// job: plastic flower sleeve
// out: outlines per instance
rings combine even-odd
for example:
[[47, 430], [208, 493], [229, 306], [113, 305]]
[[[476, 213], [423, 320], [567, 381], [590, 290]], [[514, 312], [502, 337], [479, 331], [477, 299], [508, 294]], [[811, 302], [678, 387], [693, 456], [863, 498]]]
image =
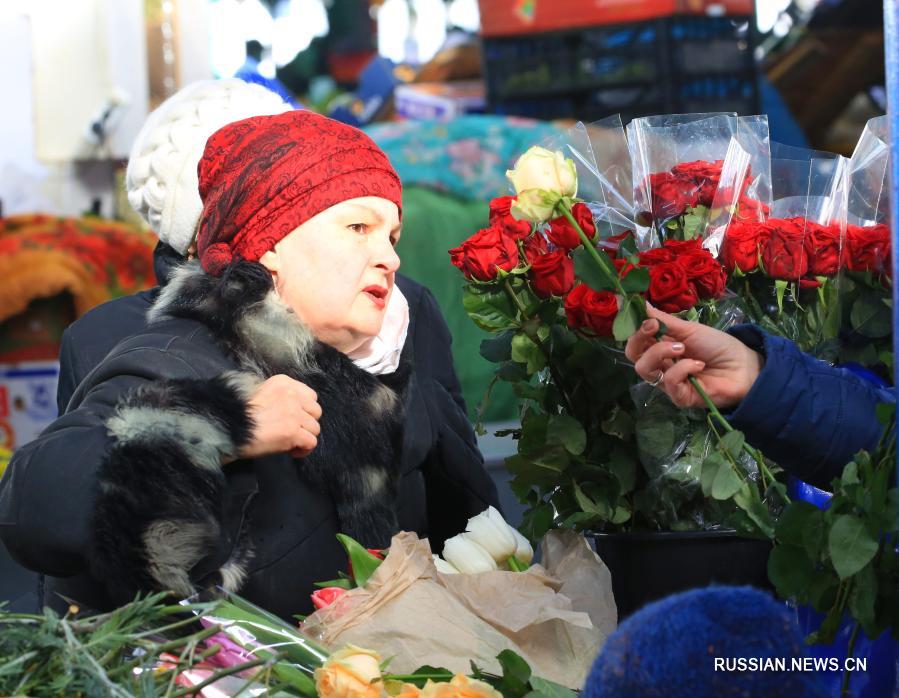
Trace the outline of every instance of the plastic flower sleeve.
[[728, 148], [737, 130], [736, 114], [690, 114], [684, 115], [645, 117], [633, 120], [627, 127], [628, 146], [631, 152], [637, 246], [641, 251], [660, 245], [669, 237], [684, 239], [695, 237], [697, 229], [704, 229]]
[[770, 143], [767, 116], [737, 117], [735, 134], [728, 146], [717, 187], [705, 227], [699, 231], [705, 246], [717, 257], [724, 234], [731, 221], [763, 221], [768, 216], [771, 200]]
[[861, 226], [890, 223], [889, 196], [889, 133], [887, 116], [870, 119], [865, 127], [849, 162], [848, 175], [848, 194], [847, 211], [849, 224]]
[[568, 131], [565, 146], [566, 154], [575, 160], [580, 188], [579, 198], [583, 199], [591, 209], [601, 240], [633, 229], [634, 208], [633, 201], [631, 160], [624, 128], [619, 115], [614, 116], [586, 125], [580, 122]]

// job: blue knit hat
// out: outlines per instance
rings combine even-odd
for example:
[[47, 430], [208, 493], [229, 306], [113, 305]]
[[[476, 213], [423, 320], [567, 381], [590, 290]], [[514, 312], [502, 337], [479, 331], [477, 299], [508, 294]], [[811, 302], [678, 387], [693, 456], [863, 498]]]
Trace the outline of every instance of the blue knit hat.
[[[814, 672], [791, 671], [791, 659], [805, 657], [803, 636], [789, 609], [766, 593], [752, 587], [713, 586], [672, 595], [646, 606], [622, 623], [608, 639], [596, 660], [586, 683], [582, 698], [757, 698], [823, 698], [827, 695]], [[747, 670], [734, 670], [734, 661], [744, 657]], [[731, 671], [726, 665], [716, 670], [715, 658], [729, 660]], [[784, 672], [773, 667], [781, 660], [785, 662]], [[764, 670], [753, 670], [750, 661]]]

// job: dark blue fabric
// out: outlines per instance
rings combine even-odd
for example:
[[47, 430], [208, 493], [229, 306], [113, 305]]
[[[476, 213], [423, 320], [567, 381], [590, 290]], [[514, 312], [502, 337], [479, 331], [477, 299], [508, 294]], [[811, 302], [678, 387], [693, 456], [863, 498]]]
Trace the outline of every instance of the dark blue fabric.
[[[793, 658], [802, 658], [805, 654], [803, 637], [787, 606], [754, 587], [731, 587], [721, 586], [686, 591], [649, 604], [623, 622], [607, 640], [586, 681], [582, 698], [756, 698], [825, 698], [816, 672], [791, 671]], [[726, 670], [726, 664], [716, 670], [715, 658], [733, 661], [739, 658], [752, 659], [765, 668], [764, 659], [784, 660], [786, 671], [778, 671], [773, 664], [765, 670], [754, 670], [747, 662], [745, 670]]]
[[739, 325], [728, 332], [765, 356], [765, 365], [750, 391], [734, 411], [727, 416], [732, 425], [743, 432], [749, 442], [795, 476], [824, 490], [859, 450], [876, 448], [882, 427], [875, 416], [878, 403], [895, 401], [894, 390], [880, 388], [846, 369], [836, 368], [804, 353], [791, 341], [767, 334], [754, 325]]

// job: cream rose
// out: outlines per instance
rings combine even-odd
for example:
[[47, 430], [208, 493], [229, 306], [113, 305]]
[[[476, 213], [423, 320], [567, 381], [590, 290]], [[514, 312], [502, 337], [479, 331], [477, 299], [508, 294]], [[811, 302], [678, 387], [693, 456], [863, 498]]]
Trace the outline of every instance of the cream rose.
[[319, 698], [380, 698], [383, 694], [383, 682], [371, 683], [381, 677], [380, 664], [380, 657], [376, 652], [352, 645], [346, 647], [336, 652], [327, 659], [322, 667], [316, 669], [314, 673], [316, 688]]
[[493, 558], [498, 563], [503, 563], [516, 552], [517, 542], [512, 530], [497, 509], [491, 506], [487, 510], [469, 519], [466, 528], [468, 538], [484, 548]]
[[515, 189], [517, 198], [511, 209], [511, 215], [517, 219], [543, 222], [554, 217], [555, 206], [562, 197], [575, 197], [577, 190], [577, 178], [576, 169], [573, 161], [564, 157], [563, 152], [550, 150], [534, 145], [520, 157], [512, 170], [508, 170], [506, 174]]
[[461, 533], [445, 541], [443, 552], [443, 558], [451, 564], [461, 573], [471, 574], [495, 570], [498, 568], [496, 562], [489, 553], [466, 533]]

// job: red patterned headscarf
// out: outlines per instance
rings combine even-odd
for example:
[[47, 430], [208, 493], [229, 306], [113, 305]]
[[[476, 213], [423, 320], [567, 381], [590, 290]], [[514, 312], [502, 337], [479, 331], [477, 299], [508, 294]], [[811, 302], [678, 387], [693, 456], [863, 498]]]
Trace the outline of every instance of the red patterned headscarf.
[[271, 116], [257, 116], [232, 123], [215, 132], [208, 140], [198, 167], [200, 194], [204, 205], [197, 241], [199, 258], [204, 269], [215, 276], [236, 259], [256, 261], [279, 241], [315, 215], [343, 201], [357, 197], [374, 196], [393, 201], [401, 211], [401, 183], [386, 155], [366, 134], [355, 128], [306, 110], [297, 110]]

